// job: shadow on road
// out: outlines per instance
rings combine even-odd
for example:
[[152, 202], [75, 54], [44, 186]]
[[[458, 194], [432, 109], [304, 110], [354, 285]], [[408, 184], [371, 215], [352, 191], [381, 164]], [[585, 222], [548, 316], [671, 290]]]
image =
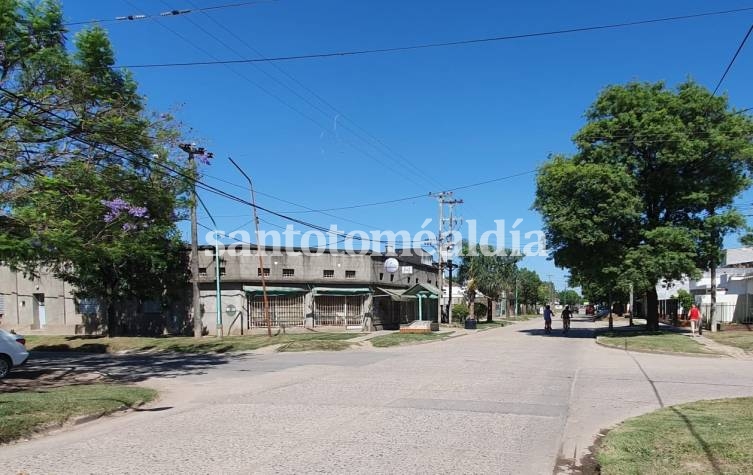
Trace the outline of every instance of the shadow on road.
[[575, 326], [578, 322], [590, 322], [591, 318], [578, 318], [576, 317], [571, 319], [572, 326], [569, 331], [565, 334], [563, 330], [561, 320], [555, 319], [552, 323], [552, 328], [551, 333], [546, 334], [543, 327], [543, 320], [542, 322], [542, 328], [517, 330], [520, 333], [525, 333], [532, 336], [575, 338], [586, 338], [591, 339], [595, 338], [595, 333], [593, 328], [583, 328]]
[[23, 366], [14, 369], [4, 380], [0, 381], [0, 392], [7, 392], [31, 389], [38, 389], [75, 384], [84, 384], [114, 382], [121, 383], [136, 383], [153, 377], [172, 378], [180, 376], [205, 374], [209, 369], [245, 358], [247, 355], [195, 354], [165, 353], [120, 355], [69, 353], [32, 352], [28, 362]]

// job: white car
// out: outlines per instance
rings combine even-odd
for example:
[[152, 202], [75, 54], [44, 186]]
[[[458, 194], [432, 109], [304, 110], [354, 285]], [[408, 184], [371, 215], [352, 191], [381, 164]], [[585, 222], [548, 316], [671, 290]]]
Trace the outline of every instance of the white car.
[[23, 336], [0, 329], [0, 379], [6, 377], [12, 368], [22, 365], [28, 358], [29, 354], [25, 347], [26, 342]]

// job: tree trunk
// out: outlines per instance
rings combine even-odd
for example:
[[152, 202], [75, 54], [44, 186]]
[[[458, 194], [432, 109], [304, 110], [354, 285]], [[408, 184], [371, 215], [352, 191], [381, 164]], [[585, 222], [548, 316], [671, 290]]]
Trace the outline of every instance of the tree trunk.
[[487, 319], [486, 321], [490, 324], [493, 320], [493, 305], [494, 301], [491, 298], [487, 297], [487, 316], [486, 314]]
[[656, 331], [659, 329], [658, 318], [658, 295], [655, 286], [646, 291], [646, 302], [647, 306], [646, 311], [646, 319], [647, 323], [646, 328], [650, 331]]
[[108, 337], [113, 337], [117, 336], [116, 328], [116, 308], [115, 303], [113, 299], [108, 299], [106, 307], [107, 327], [107, 333]]

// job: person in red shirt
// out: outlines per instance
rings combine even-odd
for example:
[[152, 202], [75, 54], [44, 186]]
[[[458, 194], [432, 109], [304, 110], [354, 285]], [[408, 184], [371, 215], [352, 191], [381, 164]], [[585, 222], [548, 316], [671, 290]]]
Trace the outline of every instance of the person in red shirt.
[[701, 315], [700, 311], [695, 304], [692, 304], [691, 308], [689, 312], [689, 315], [691, 326], [692, 335], [695, 337], [699, 326]]

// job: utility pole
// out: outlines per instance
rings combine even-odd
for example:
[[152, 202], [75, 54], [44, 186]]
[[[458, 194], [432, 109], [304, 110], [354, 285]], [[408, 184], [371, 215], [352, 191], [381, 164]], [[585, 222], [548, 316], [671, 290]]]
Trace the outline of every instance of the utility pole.
[[[191, 230], [191, 252], [190, 259], [191, 267], [192, 293], [192, 312], [194, 327], [194, 338], [201, 338], [203, 330], [199, 289], [199, 271], [198, 252], [197, 203], [196, 184], [195, 181], [191, 184], [191, 206], [190, 210]], [[179, 148], [188, 154], [188, 159], [191, 175], [194, 180], [198, 180], [198, 168], [195, 159], [195, 155], [202, 155], [211, 158], [212, 154], [208, 152], [202, 147], [198, 147], [193, 143], [184, 143], [179, 145]]]
[[261, 285], [262, 283], [263, 305], [264, 316], [269, 338], [272, 336], [271, 327], [271, 321], [269, 313], [269, 304], [266, 283], [266, 279], [264, 265], [263, 253], [260, 246], [259, 235], [260, 237], [259, 222], [255, 200], [255, 194], [252, 180], [238, 164], [230, 157], [227, 157], [230, 161], [241, 173], [245, 178], [249, 185], [252, 203], [253, 219], [255, 224], [256, 240], [257, 254], [259, 262]]
[[[459, 204], [463, 204], [463, 200], [453, 199], [453, 192], [449, 191], [442, 191], [444, 192], [432, 193], [429, 195], [437, 199], [439, 207], [439, 233], [437, 237], [437, 246], [439, 265], [439, 281], [440, 297], [438, 305], [438, 323], [441, 322], [442, 309], [443, 305], [444, 267], [445, 253], [449, 252], [452, 243], [445, 242], [446, 238], [451, 236], [453, 231], [460, 221], [454, 215], [454, 207]], [[452, 308], [451, 301], [448, 301], [447, 312], [448, 324], [452, 324]], [[445, 206], [448, 206], [448, 218], [445, 218]]]
[[629, 326], [633, 327], [634, 307], [634, 288], [632, 283], [631, 282], [629, 291], [630, 309], [630, 314]]

